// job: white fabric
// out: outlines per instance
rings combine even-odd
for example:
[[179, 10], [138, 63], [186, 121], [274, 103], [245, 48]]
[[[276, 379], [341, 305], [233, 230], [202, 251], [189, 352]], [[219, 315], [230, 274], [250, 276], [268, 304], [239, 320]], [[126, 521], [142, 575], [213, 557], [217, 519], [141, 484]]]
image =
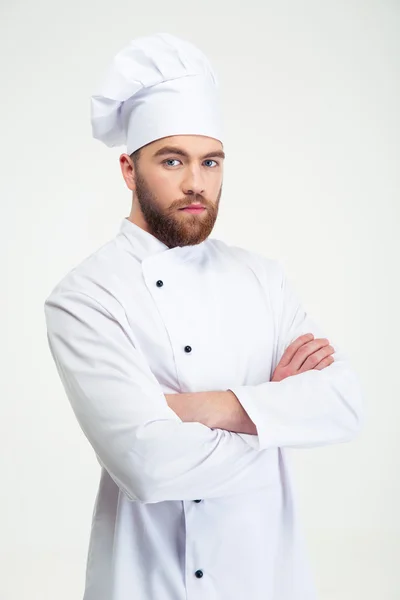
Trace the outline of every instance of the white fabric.
[[218, 81], [215, 73], [206, 56], [193, 44], [167, 33], [161, 33], [134, 39], [115, 56], [99, 88], [91, 98], [91, 120], [93, 137], [112, 147], [126, 144], [128, 154], [153, 141], [167, 136], [188, 134], [209, 136], [222, 141], [223, 135], [222, 117], [217, 93]]
[[[200, 245], [170, 248], [125, 218], [117, 235], [62, 278], [45, 301], [45, 312], [50, 349], [76, 418], [102, 465], [98, 495], [95, 504], [87, 566], [85, 600], [312, 600], [317, 598], [302, 531], [299, 525], [287, 447], [305, 448], [350, 441], [359, 433], [363, 419], [363, 397], [358, 378], [346, 358], [329, 335], [336, 350], [334, 363], [322, 371], [314, 370], [274, 383], [269, 379], [286, 346], [304, 332], [326, 337], [301, 306], [279, 262], [210, 237]], [[260, 435], [238, 434], [197, 423], [184, 423], [167, 405], [164, 394], [233, 389], [254, 421]], [[202, 570], [204, 576], [196, 578], [195, 571]]]

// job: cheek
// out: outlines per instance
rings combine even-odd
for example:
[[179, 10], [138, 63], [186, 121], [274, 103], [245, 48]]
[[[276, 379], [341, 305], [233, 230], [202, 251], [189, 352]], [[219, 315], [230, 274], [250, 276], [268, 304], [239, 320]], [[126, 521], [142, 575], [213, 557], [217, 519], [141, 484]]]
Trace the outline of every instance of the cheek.
[[174, 179], [171, 174], [158, 169], [152, 172], [150, 179], [152, 187], [158, 190], [163, 189], [169, 188], [167, 187], [172, 187]]
[[179, 190], [179, 183], [177, 177], [173, 177], [171, 173], [157, 171], [151, 175], [151, 183], [152, 189], [155, 194], [160, 197], [170, 197], [176, 196], [177, 190]]
[[215, 174], [214, 178], [210, 178], [209, 185], [209, 189], [211, 194], [215, 197], [217, 196], [220, 190], [222, 183], [222, 175], [220, 174]]

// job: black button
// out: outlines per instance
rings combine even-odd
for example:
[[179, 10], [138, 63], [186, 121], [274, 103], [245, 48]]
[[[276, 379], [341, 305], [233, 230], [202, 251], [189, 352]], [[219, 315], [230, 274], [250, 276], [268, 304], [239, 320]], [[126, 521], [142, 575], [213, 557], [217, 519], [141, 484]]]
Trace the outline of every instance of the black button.
[[185, 352], [190, 353], [192, 350], [191, 346], [188, 345], [184, 347], [185, 351]]
[[162, 280], [158, 280], [156, 283], [157, 287], [161, 287], [163, 286], [163, 282]]
[[198, 578], [201, 578], [203, 576], [203, 572], [202, 570], [198, 570], [195, 572], [195, 576]]
[[194, 502], [199, 503], [203, 500], [200, 499], [196, 499], [195, 501], [194, 499]]

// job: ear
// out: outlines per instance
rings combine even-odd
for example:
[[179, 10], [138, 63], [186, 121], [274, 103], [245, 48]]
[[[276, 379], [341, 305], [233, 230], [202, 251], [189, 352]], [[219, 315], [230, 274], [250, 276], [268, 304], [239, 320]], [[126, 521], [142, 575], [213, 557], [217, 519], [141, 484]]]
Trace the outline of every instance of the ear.
[[135, 191], [135, 168], [132, 160], [129, 155], [124, 153], [119, 157], [119, 161], [122, 175], [127, 186], [131, 191]]

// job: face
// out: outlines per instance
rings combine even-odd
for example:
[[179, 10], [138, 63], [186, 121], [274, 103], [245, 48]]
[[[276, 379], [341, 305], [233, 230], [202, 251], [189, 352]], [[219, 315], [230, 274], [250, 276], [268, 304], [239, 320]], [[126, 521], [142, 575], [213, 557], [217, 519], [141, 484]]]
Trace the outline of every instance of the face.
[[[120, 158], [120, 164], [123, 176], [127, 185], [133, 192], [132, 210], [129, 219], [170, 247], [200, 244], [209, 236], [217, 218], [222, 188], [224, 154], [221, 142], [211, 137], [192, 135], [180, 135], [167, 137], [157, 140], [141, 148], [138, 163], [135, 165], [129, 155], [123, 154]], [[183, 210], [187, 206], [204, 208], [195, 210]]]

